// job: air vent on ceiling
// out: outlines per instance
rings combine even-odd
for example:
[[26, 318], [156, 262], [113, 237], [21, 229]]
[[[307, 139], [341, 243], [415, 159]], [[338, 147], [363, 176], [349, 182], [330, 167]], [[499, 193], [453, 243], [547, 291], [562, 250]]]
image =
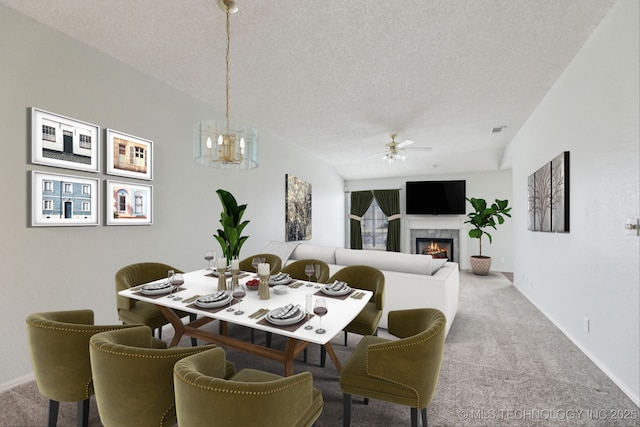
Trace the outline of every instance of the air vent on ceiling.
[[498, 134], [503, 132], [506, 128], [506, 126], [499, 126], [501, 127], [496, 127], [492, 128], [491, 133], [494, 134]]

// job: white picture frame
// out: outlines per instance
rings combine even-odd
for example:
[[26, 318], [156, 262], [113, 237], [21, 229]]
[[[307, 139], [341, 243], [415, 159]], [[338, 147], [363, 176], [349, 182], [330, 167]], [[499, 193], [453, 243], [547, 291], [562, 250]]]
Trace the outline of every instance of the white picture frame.
[[37, 164], [96, 173], [99, 171], [100, 160], [99, 156], [100, 150], [100, 127], [96, 125], [39, 109], [31, 106], [30, 110], [31, 124], [31, 163]]
[[153, 187], [150, 185], [137, 183], [107, 180], [106, 185], [105, 199], [106, 213], [105, 222], [107, 226], [116, 225], [151, 225], [153, 222]]
[[153, 141], [106, 128], [106, 173], [112, 175], [147, 180], [152, 180], [153, 162]]
[[37, 171], [31, 171], [31, 227], [63, 226], [99, 226], [99, 179]]

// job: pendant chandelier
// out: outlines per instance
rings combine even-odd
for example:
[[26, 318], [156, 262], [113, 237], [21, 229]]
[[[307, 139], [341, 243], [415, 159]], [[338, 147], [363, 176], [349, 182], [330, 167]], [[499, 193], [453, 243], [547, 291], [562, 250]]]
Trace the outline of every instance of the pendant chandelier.
[[226, 108], [224, 121], [204, 121], [198, 124], [195, 129], [194, 152], [194, 161], [202, 165], [222, 169], [252, 169], [258, 167], [258, 143], [257, 132], [252, 128], [236, 123], [230, 122], [229, 114], [230, 98], [229, 94], [230, 84], [229, 70], [230, 58], [230, 15], [239, 10], [234, 0], [218, 0], [218, 4], [221, 10], [226, 13]]

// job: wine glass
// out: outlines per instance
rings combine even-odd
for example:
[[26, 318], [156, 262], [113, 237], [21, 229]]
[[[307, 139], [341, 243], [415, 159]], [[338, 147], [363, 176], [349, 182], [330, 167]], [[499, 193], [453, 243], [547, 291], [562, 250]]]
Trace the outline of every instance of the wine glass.
[[311, 277], [315, 272], [315, 266], [314, 268], [313, 264], [306, 264], [305, 269], [305, 273], [309, 278], [309, 283], [305, 286], [309, 287], [312, 286], [311, 281]]
[[176, 294], [174, 298], [175, 301], [178, 301], [182, 299], [178, 294], [180, 286], [184, 284], [184, 279], [182, 274], [181, 273], [177, 273], [173, 275], [172, 283], [175, 287], [176, 285]]
[[215, 253], [212, 251], [206, 251], [204, 257], [204, 258], [207, 262], [208, 263], [207, 270], [212, 270], [211, 263], [211, 262], [215, 257]]
[[311, 326], [310, 321], [310, 315], [313, 308], [312, 305], [312, 294], [308, 294], [306, 295], [305, 296], [305, 309], [307, 316], [307, 324], [304, 329], [308, 330], [313, 329], [313, 326]]
[[319, 279], [321, 271], [321, 267], [320, 264], [316, 264], [315, 267], [316, 284], [315, 288], [319, 289], [321, 287], [319, 283]]
[[[229, 304], [229, 308], [225, 311], [231, 312], [235, 309], [232, 307], [233, 303], [233, 284], [232, 280], [227, 280], [226, 282], [226, 286], [227, 292], [230, 298]], [[225, 273], [220, 273], [223, 274]]]
[[258, 257], [253, 257], [251, 266], [256, 270], [256, 276], [258, 273], [258, 265], [261, 261], [262, 260]]
[[[173, 279], [175, 274], [174, 270], [168, 270], [167, 281], [170, 284], [168, 285], [173, 285]], [[169, 291], [169, 296], [168, 294], [167, 298], [172, 299], [174, 298], [173, 292], [172, 294], [173, 289]]]
[[238, 306], [236, 312], [235, 310], [235, 315], [240, 315], [244, 314], [244, 311], [240, 310], [240, 305], [242, 298], [244, 298], [246, 294], [246, 291], [244, 285], [240, 284], [236, 284], [233, 291], [232, 297], [238, 299]]
[[316, 331], [316, 333], [321, 334], [325, 333], [326, 331], [327, 330], [323, 329], [321, 325], [322, 317], [327, 314], [328, 310], [325, 299], [323, 298], [317, 298], [315, 302], [314, 309], [314, 314], [316, 314], [320, 319], [319, 327]]

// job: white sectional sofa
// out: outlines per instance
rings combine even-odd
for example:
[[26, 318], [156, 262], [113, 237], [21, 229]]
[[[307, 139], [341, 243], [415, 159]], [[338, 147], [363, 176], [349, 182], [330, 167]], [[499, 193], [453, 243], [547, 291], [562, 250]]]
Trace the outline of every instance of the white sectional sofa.
[[429, 307], [440, 309], [447, 318], [447, 334], [457, 313], [459, 289], [459, 264], [444, 260], [434, 259], [427, 255], [367, 250], [356, 250], [292, 242], [269, 242], [262, 250], [266, 253], [273, 253], [279, 255], [285, 265], [297, 260], [310, 258], [322, 260], [329, 265], [331, 274], [349, 265], [369, 265], [382, 271], [385, 277], [385, 287], [384, 310], [379, 326], [387, 329], [387, 315], [389, 311], [412, 308]]

